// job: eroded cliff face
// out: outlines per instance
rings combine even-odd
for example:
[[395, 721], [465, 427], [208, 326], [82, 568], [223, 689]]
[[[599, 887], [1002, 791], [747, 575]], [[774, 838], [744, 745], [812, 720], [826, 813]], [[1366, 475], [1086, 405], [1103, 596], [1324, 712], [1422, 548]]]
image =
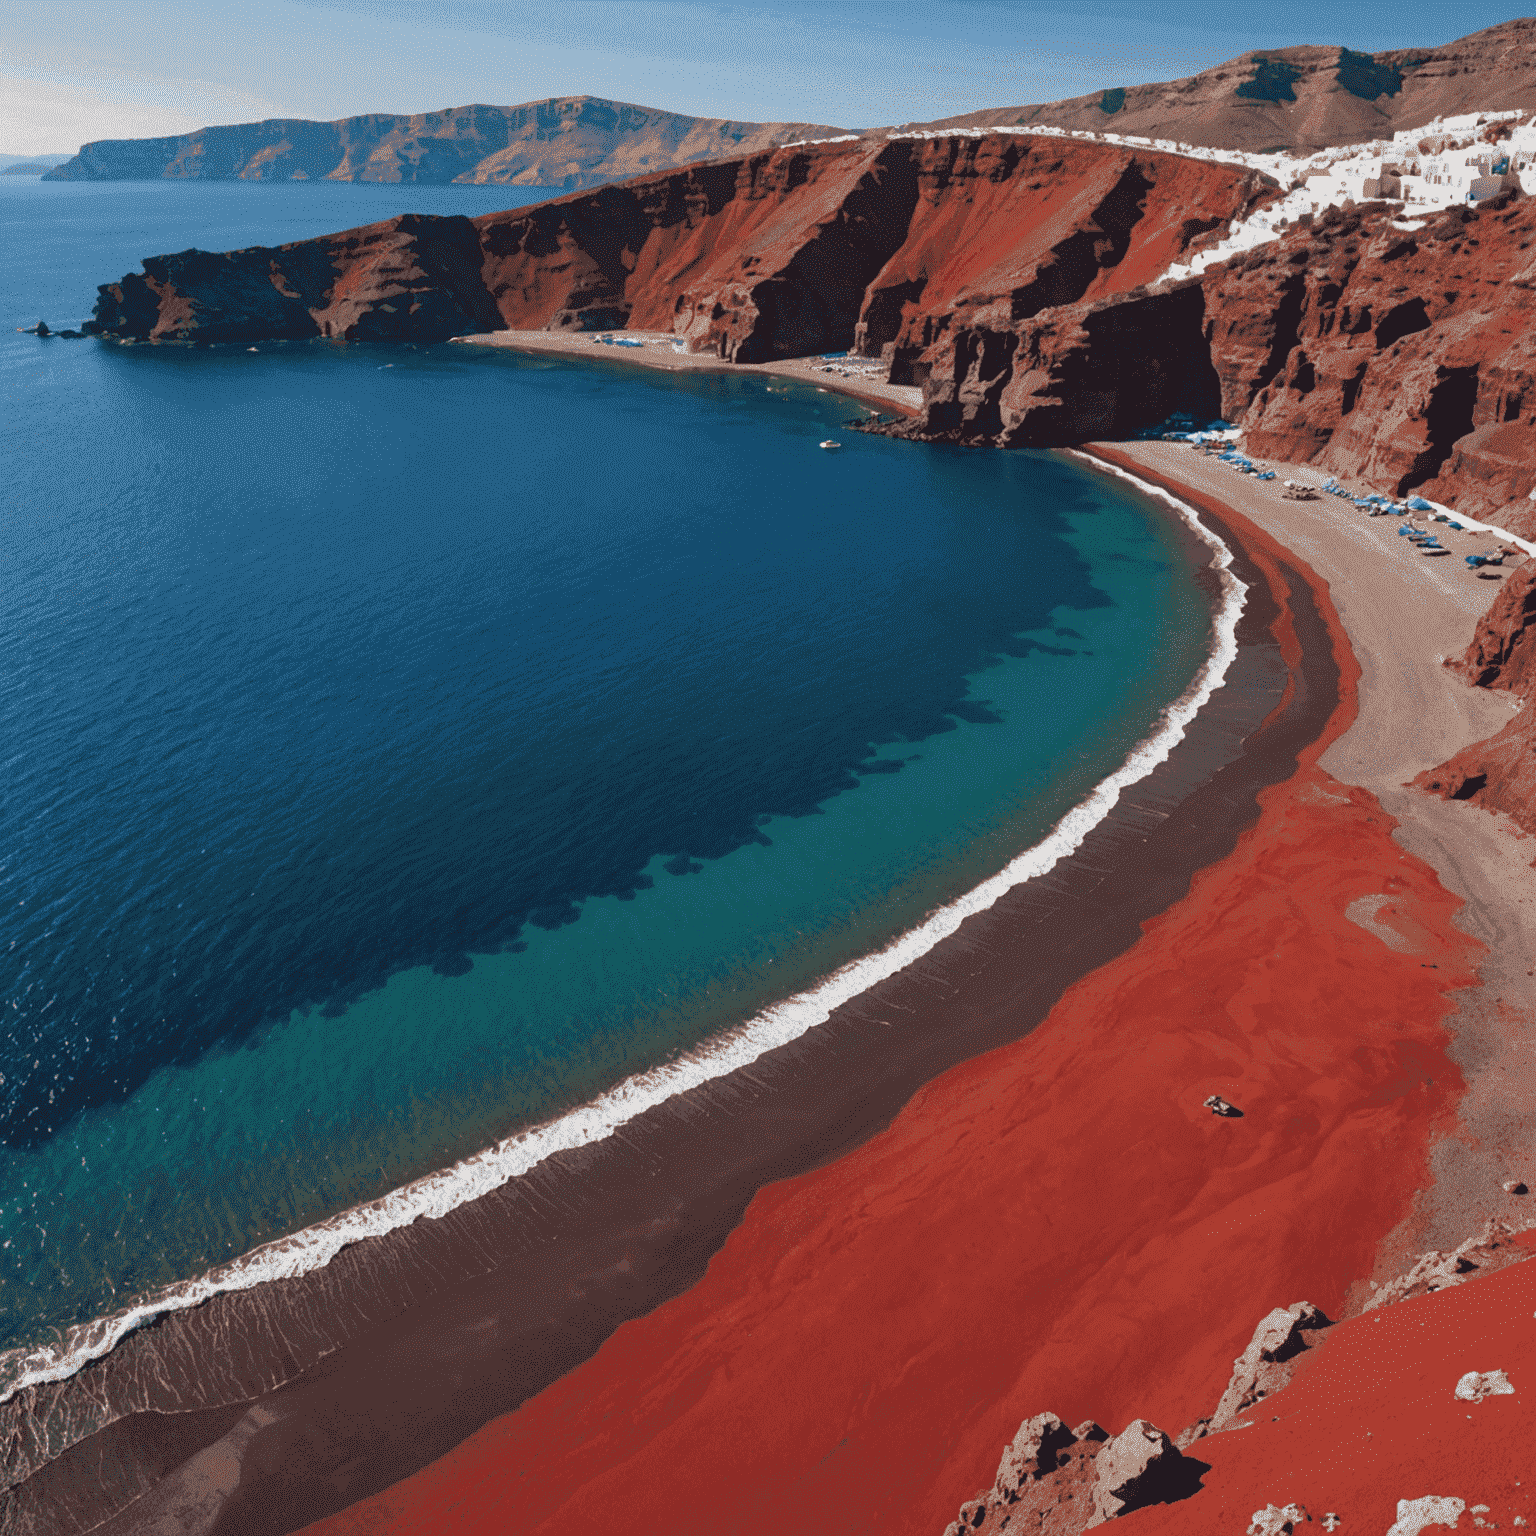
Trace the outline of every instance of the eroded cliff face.
[[1261, 456], [1316, 463], [1399, 495], [1412, 489], [1482, 520], [1514, 521], [1522, 533], [1536, 522], [1526, 497], [1536, 475], [1536, 303], [1536, 203], [1447, 209], [1411, 230], [1384, 204], [1329, 216], [1222, 268], [1205, 280], [1211, 359], [1221, 381], [1223, 414], [1245, 426], [1249, 451]]
[[935, 371], [959, 383], [942, 343], [963, 331], [1003, 336], [1042, 310], [1122, 294], [1152, 280], [1209, 234], [1269, 195], [1273, 185], [1256, 176], [1186, 157], [1142, 154], [1095, 143], [1047, 138], [1001, 136], [920, 141], [912, 145], [919, 196], [906, 238], [870, 284], [855, 339], [859, 352], [891, 362], [893, 383], [925, 382]]
[[1234, 168], [1107, 146], [1013, 138], [855, 142], [791, 147], [633, 181], [475, 220], [407, 218], [281, 247], [150, 258], [144, 272], [103, 288], [95, 323], [101, 333], [130, 340], [248, 340], [307, 337], [436, 339], [476, 329], [671, 329], [692, 349], [742, 363], [849, 347], [860, 336], [866, 348], [916, 350], [920, 332], [939, 339], [921, 350], [927, 373], [953, 340], [1065, 300], [1122, 292], [1181, 254], [1264, 192], [1255, 178]]
[[1513, 573], [1479, 626], [1459, 667], [1472, 685], [1510, 691], [1524, 698], [1524, 707], [1494, 737], [1466, 748], [1445, 763], [1420, 775], [1415, 784], [1445, 798], [1470, 800], [1486, 808], [1508, 814], [1527, 831], [1536, 832], [1536, 660], [1536, 562], [1528, 562]]
[[1536, 202], [1504, 198], [1478, 208], [1451, 208], [1405, 230], [1398, 207], [1380, 204], [1327, 215], [1188, 284], [1041, 309], [1010, 323], [1002, 304], [969, 305], [964, 294], [925, 326], [935, 339], [913, 359], [895, 349], [892, 372], [924, 382], [924, 409], [905, 430], [912, 435], [1046, 446], [1132, 431], [1180, 408], [1209, 410], [1243, 426], [1250, 453], [1289, 462], [1310, 462], [1398, 495], [1413, 491], [1524, 535], [1536, 531], [1536, 504], [1528, 500], [1536, 467]]

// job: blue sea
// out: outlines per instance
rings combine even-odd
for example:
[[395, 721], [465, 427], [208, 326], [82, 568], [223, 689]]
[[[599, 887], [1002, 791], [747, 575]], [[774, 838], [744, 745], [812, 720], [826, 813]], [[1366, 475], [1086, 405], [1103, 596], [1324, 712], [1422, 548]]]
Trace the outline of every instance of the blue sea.
[[78, 325], [104, 283], [156, 252], [282, 242], [410, 211], [476, 214], [546, 194], [511, 188], [133, 183], [52, 185], [0, 178], [4, 487], [0, 569], [0, 1351], [0, 1387], [30, 1348], [464, 1159], [519, 1129], [552, 1122], [645, 1070], [697, 1060], [709, 1042], [887, 945], [1036, 846], [1155, 730], [1212, 651], [1212, 606], [1170, 514], [1059, 456], [928, 447], [847, 432], [853, 401], [762, 376], [648, 373], [604, 354], [573, 362], [441, 346], [120, 347], [18, 335], [21, 324]]

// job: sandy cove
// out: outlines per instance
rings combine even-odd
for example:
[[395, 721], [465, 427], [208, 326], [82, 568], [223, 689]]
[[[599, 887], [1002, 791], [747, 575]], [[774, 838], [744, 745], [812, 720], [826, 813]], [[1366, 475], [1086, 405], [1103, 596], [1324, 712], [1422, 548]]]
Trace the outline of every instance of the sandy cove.
[[[1234, 571], [1250, 588], [1226, 682], [1188, 724], [1185, 736], [1050, 873], [1014, 886], [917, 962], [838, 1006], [824, 1024], [740, 1070], [665, 1100], [611, 1137], [551, 1158], [529, 1173], [431, 1220], [349, 1246], [324, 1267], [170, 1315], [49, 1391], [17, 1401], [5, 1417], [14, 1486], [0, 1515], [17, 1536], [53, 1536], [66, 1506], [74, 1529], [106, 1536], [280, 1536], [377, 1492], [431, 1463], [591, 1358], [625, 1321], [644, 1317], [696, 1284], [762, 1189], [820, 1167], [877, 1136], [919, 1091], [949, 1070], [1037, 1029], [1066, 989], [1137, 943], [1142, 926], [1184, 895], [1195, 872], [1225, 859], [1258, 813], [1258, 792], [1284, 781], [1329, 720], [1342, 682], [1329, 632], [1301, 575], [1282, 558], [1257, 562], [1227, 526]], [[1172, 531], [1201, 569], [1212, 552], [1178, 521]]]
[[513, 350], [527, 353], [572, 356], [584, 362], [607, 360], [667, 371], [709, 371], [786, 378], [857, 399], [881, 411], [913, 416], [921, 404], [921, 388], [885, 383], [877, 366], [855, 358], [842, 363], [815, 358], [794, 358], [765, 363], [739, 364], [725, 361], [712, 354], [675, 351], [672, 333], [627, 330], [596, 335], [619, 335], [642, 346], [603, 345], [592, 333], [512, 330], [454, 337], [454, 343]]
[[[1336, 1316], [1359, 1304], [1370, 1276], [1396, 1274], [1406, 1250], [1460, 1240], [1487, 1213], [1509, 1209], [1500, 1175], [1529, 1166], [1507, 1123], [1527, 1097], [1532, 1074], [1509, 1040], [1521, 1003], [1511, 983], [1536, 964], [1528, 901], [1530, 844], [1485, 812], [1404, 792], [1410, 774], [1498, 728], [1508, 704], [1467, 689], [1439, 664], [1463, 648], [1497, 585], [1410, 555], [1388, 528], [1330, 500], [1292, 504], [1181, 447], [1138, 443], [1102, 453], [1185, 492], [1290, 594], [1273, 626], [1291, 667], [1288, 700], [1316, 685], [1302, 664], [1304, 630], [1322, 625], [1338, 662], [1336, 702], [1289, 777], [1261, 792], [1259, 820], [1121, 955], [1071, 986], [1035, 1033], [954, 1068], [917, 1093], [888, 1129], [828, 1166], [761, 1191], [699, 1285], [615, 1333], [592, 1359], [416, 1476], [314, 1528], [314, 1533], [542, 1530], [943, 1530], [961, 1500], [991, 1480], [999, 1451], [1023, 1418], [1045, 1409], [1118, 1427], [1142, 1415], [1174, 1431], [1211, 1409], [1259, 1316], [1305, 1296]], [[1357, 1529], [1386, 1529], [1400, 1489], [1356, 1489]], [[1221, 1501], [1177, 1506], [1182, 1530], [1203, 1530]], [[1201, 1102], [1215, 1091], [1245, 1110], [1241, 1120], [1215, 1119]]]

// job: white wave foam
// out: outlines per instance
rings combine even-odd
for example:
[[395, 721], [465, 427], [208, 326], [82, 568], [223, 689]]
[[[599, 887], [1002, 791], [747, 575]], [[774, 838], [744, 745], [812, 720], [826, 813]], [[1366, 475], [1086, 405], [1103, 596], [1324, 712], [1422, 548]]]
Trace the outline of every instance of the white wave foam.
[[535, 1168], [550, 1155], [604, 1140], [634, 1118], [674, 1096], [744, 1067], [826, 1021], [835, 1009], [926, 955], [968, 917], [988, 909], [1012, 887], [1045, 874], [1075, 850], [1116, 805], [1122, 791], [1150, 774], [1182, 739], [1189, 724], [1223, 681], [1237, 651], [1235, 634], [1248, 586], [1231, 573], [1232, 551], [1185, 503], [1135, 476], [1084, 455], [1077, 455], [1163, 501], [1211, 548], [1222, 591], [1211, 652], [1187, 690], [1163, 712], [1158, 727], [1039, 843], [1015, 857], [1006, 867], [870, 956], [849, 963], [810, 989], [770, 1008], [676, 1061], [629, 1078], [583, 1107], [502, 1140], [479, 1154], [249, 1253], [196, 1279], [167, 1286], [117, 1313], [68, 1330], [60, 1343], [0, 1354], [0, 1403], [29, 1386], [61, 1381], [108, 1352], [134, 1330], [170, 1313], [195, 1308], [219, 1294], [240, 1291], [321, 1268], [347, 1246], [427, 1218], [437, 1218]]

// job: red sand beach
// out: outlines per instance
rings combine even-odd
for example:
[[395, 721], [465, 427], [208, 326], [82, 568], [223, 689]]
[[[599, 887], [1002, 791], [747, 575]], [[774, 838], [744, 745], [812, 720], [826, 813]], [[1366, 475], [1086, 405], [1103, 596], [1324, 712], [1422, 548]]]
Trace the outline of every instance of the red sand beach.
[[[1472, 983], [1481, 947], [1451, 923], [1459, 905], [1428, 865], [1404, 852], [1374, 795], [1334, 780], [1317, 761], [1355, 717], [1357, 668], [1325, 587], [1313, 577], [1311, 599], [1326, 619], [1343, 676], [1333, 717], [1291, 778], [1262, 792], [1259, 822], [1126, 952], [1071, 987], [1034, 1034], [949, 1070], [918, 1093], [889, 1128], [838, 1161], [760, 1192], [697, 1286], [622, 1328], [590, 1360], [417, 1475], [310, 1529], [314, 1533], [481, 1531], [939, 1531], [994, 1470], [1000, 1448], [1025, 1416], [1050, 1408], [1070, 1422], [1090, 1415], [1114, 1430], [1140, 1415], [1174, 1431], [1211, 1408], [1239, 1351], [1266, 1310], [1306, 1297], [1336, 1316], [1427, 1179], [1430, 1138], [1451, 1125], [1462, 1078], [1447, 1056], [1447, 993]], [[1277, 572], [1278, 545], [1245, 520], [1238, 529], [1249, 557]], [[1201, 1102], [1215, 1092], [1241, 1107], [1243, 1119], [1217, 1119]], [[1293, 660], [1284, 612], [1276, 632]]]
[[[1187, 893], [1193, 872], [1221, 860], [1259, 816], [1258, 791], [1284, 781], [1333, 715], [1340, 682], [1328, 629], [1303, 580], [1294, 578], [1290, 665], [1270, 627], [1283, 611], [1284, 561], [1273, 584], [1238, 546], [1233, 567], [1250, 588], [1227, 681], [1191, 723], [1185, 738], [1052, 872], [1014, 887], [922, 959], [837, 1008], [827, 1023], [742, 1070], [665, 1101], [614, 1136], [564, 1155], [442, 1216], [349, 1247], [323, 1268], [162, 1319], [48, 1393], [18, 1404], [9, 1429], [13, 1470], [37, 1469], [12, 1491], [7, 1517], [19, 1530], [53, 1534], [54, 1512], [67, 1502], [76, 1529], [112, 1536], [280, 1536], [369, 1497], [443, 1456], [595, 1355], [621, 1323], [648, 1315], [698, 1282], [762, 1188], [825, 1165], [883, 1131], [918, 1091], [951, 1067], [1021, 1038], [1042, 1023], [1067, 988], [1140, 941], [1143, 924]], [[1190, 555], [1203, 565], [1206, 549], [1190, 538]]]

